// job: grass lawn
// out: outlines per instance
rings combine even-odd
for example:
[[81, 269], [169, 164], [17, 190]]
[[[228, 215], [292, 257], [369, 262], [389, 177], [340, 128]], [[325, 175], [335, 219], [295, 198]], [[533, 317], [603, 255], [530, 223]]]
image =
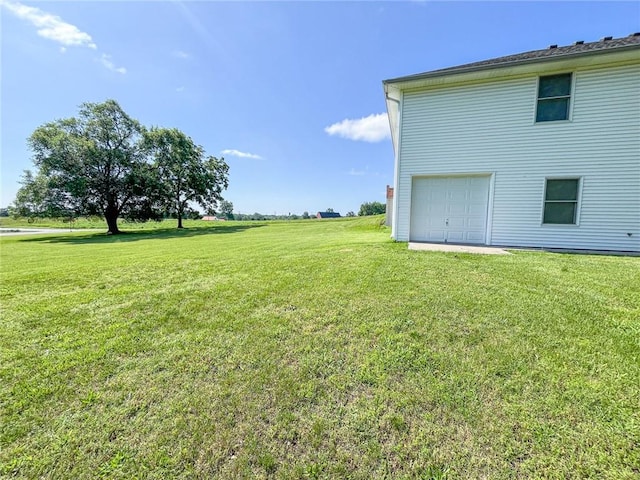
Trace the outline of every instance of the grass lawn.
[[379, 217], [347, 220], [253, 223], [227, 222], [179, 231], [167, 228], [112, 237], [94, 232], [0, 238], [0, 477], [37, 478], [443, 478], [560, 478], [637, 479], [640, 474], [640, 258], [520, 252], [507, 256], [417, 252], [389, 240], [389, 231], [378, 226]]

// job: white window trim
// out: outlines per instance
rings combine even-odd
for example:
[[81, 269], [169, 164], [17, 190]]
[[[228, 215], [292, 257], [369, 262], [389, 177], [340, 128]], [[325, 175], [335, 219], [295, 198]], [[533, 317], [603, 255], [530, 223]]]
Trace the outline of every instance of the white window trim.
[[[555, 176], [548, 176], [544, 178], [542, 202], [542, 205], [540, 217], [540, 226], [547, 228], [575, 228], [580, 226], [580, 219], [581, 205], [583, 182], [583, 177], [574, 175], [557, 175]], [[569, 224], [564, 224], [544, 223], [544, 213], [546, 202], [546, 195], [547, 181], [549, 180], [578, 180], [577, 197], [576, 202], [575, 223]]]
[[[555, 125], [565, 123], [573, 122], [573, 108], [575, 95], [576, 77], [576, 72], [574, 71], [569, 72], [565, 71], [560, 72], [539, 74], [536, 79], [536, 85], [534, 99], [534, 108], [533, 125]], [[571, 89], [569, 97], [568, 115], [566, 120], [562, 120], [544, 121], [540, 122], [536, 121], [539, 101], [539, 97], [538, 99], [540, 84], [540, 78], [557, 75], [561, 75], [564, 74], [571, 74]], [[556, 97], [558, 98], [565, 98], [564, 97]]]

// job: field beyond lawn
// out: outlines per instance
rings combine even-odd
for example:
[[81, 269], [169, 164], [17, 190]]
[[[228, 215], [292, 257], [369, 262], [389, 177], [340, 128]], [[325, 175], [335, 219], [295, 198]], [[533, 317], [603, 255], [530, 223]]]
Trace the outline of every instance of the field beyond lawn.
[[502, 256], [409, 251], [406, 244], [393, 243], [378, 217], [341, 220], [255, 223], [227, 222], [184, 229], [162, 228], [112, 236], [91, 232], [0, 238], [0, 478], [348, 478], [355, 479], [560, 478], [637, 479], [640, 475], [640, 258], [520, 252]]

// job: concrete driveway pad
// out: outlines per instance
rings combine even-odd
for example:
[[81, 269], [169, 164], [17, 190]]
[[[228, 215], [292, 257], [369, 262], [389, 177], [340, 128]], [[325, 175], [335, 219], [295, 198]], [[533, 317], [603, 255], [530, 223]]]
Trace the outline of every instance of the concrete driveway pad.
[[409, 249], [412, 250], [435, 251], [446, 252], [469, 253], [481, 254], [504, 255], [510, 255], [511, 253], [500, 248], [490, 247], [484, 246], [466, 245], [431, 243], [413, 242], [409, 242]]

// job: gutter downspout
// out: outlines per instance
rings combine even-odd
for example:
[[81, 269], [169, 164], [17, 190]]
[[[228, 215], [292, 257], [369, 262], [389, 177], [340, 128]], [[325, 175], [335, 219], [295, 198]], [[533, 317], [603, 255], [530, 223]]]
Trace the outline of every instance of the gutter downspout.
[[[398, 127], [396, 131], [397, 137], [395, 142], [392, 141], [394, 148], [394, 166], [393, 197], [393, 210], [391, 227], [392, 227], [391, 237], [393, 240], [397, 240], [398, 208], [398, 193], [399, 171], [400, 139], [399, 134], [400, 134], [400, 130], [399, 126], [401, 121], [401, 100], [389, 97], [388, 86], [385, 82], [384, 87], [386, 102], [396, 102], [398, 110], [397, 117]], [[392, 136], [394, 130], [393, 125], [390, 125]], [[389, 117], [389, 121], [391, 122], [391, 117]]]

